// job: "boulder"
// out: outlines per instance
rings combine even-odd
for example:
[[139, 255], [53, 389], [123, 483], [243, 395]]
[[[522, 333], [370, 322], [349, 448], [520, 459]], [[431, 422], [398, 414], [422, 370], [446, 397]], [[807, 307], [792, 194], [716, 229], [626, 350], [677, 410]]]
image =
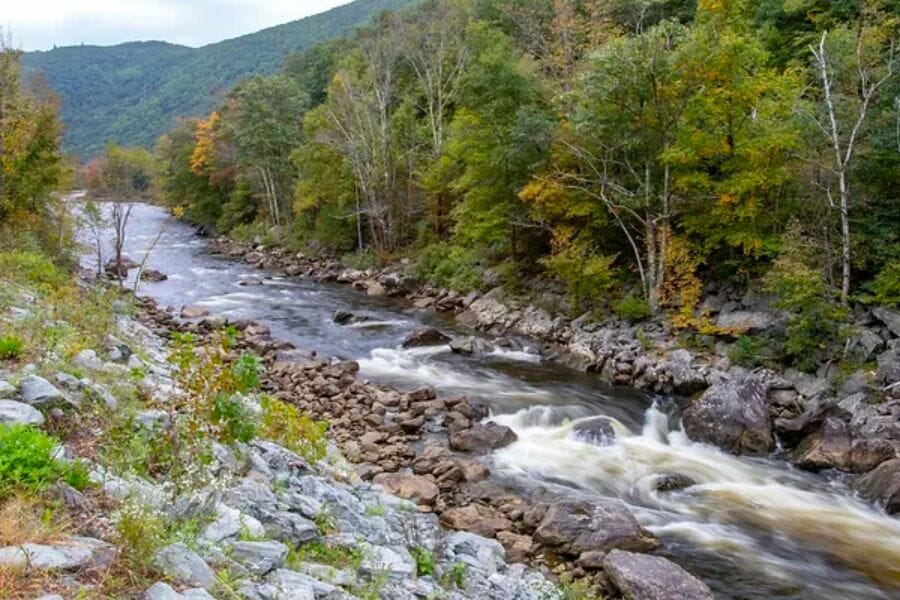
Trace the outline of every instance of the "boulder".
[[512, 522], [508, 519], [489, 507], [478, 504], [471, 504], [467, 506], [449, 509], [443, 512], [440, 519], [441, 524], [451, 529], [470, 532], [482, 536], [490, 538], [496, 536], [498, 532], [511, 530]]
[[437, 329], [433, 328], [423, 328], [412, 332], [403, 340], [402, 345], [405, 348], [429, 346], [436, 346], [445, 344], [451, 341], [451, 338]]
[[550, 504], [534, 534], [534, 539], [542, 544], [559, 548], [563, 553], [578, 556], [585, 552], [604, 552], [615, 548], [639, 552], [645, 552], [655, 549], [660, 543], [649, 531], [642, 527], [624, 505], [616, 501], [607, 500], [562, 499]]
[[8, 400], [0, 400], [0, 424], [23, 424], [41, 426], [44, 422], [44, 418], [41, 412], [32, 406], [19, 402]]
[[897, 337], [900, 337], [900, 312], [899, 312], [882, 307], [878, 307], [872, 310], [873, 316], [885, 325], [892, 334]]
[[390, 579], [399, 580], [410, 578], [416, 571], [416, 563], [406, 549], [402, 547], [394, 548], [363, 543], [361, 547], [363, 558], [359, 568], [360, 572], [369, 576], [374, 576], [380, 574], [386, 574]]
[[884, 462], [870, 472], [857, 478], [853, 483], [853, 487], [865, 498], [878, 504], [889, 514], [895, 514], [900, 513], [900, 457]]
[[115, 547], [94, 538], [78, 537], [71, 537], [53, 544], [36, 544], [30, 543], [0, 548], [0, 566], [32, 569], [41, 571], [52, 570], [72, 571], [89, 568], [99, 569], [110, 565], [115, 555]]
[[672, 492], [681, 490], [695, 485], [696, 481], [686, 475], [680, 474], [661, 474], [655, 478], [653, 487], [656, 492]]
[[791, 454], [792, 461], [803, 469], [816, 470], [832, 468], [846, 469], [850, 468], [851, 439], [847, 424], [837, 417], [831, 416], [825, 418], [819, 430], [807, 436]]
[[140, 277], [142, 281], [154, 283], [164, 281], [168, 279], [167, 275], [157, 270], [151, 269], [143, 269]]
[[572, 436], [576, 439], [595, 445], [602, 446], [607, 446], [615, 443], [616, 434], [610, 418], [602, 416], [598, 416], [577, 422], [572, 428]]
[[106, 264], [104, 268], [105, 272], [111, 276], [123, 278], [127, 277], [129, 270], [139, 267], [139, 264], [126, 256], [122, 256], [118, 262], [112, 257]]
[[16, 387], [4, 380], [0, 379], [0, 399], [6, 399], [10, 398], [15, 395], [16, 391]]
[[452, 352], [465, 355], [486, 354], [493, 351], [494, 347], [490, 342], [474, 336], [457, 338], [450, 341], [449, 345]]
[[612, 584], [626, 600], [714, 600], [714, 596], [708, 586], [671, 561], [662, 557], [640, 554], [619, 550], [612, 550], [603, 561], [603, 568]]
[[738, 333], [749, 333], [763, 331], [771, 327], [775, 321], [775, 317], [770, 313], [759, 311], [738, 310], [731, 312], [724, 312], [719, 315], [716, 321], [716, 326], [722, 329], [732, 331]]
[[725, 380], [710, 387], [701, 397], [690, 404], [683, 414], [683, 425], [688, 436], [695, 441], [710, 443], [735, 454], [764, 454], [774, 450], [774, 439], [767, 404], [768, 382], [758, 376], [735, 380]]
[[385, 296], [387, 294], [387, 290], [385, 286], [381, 283], [377, 281], [370, 281], [366, 286], [366, 291], [367, 295], [375, 297]]
[[337, 310], [332, 317], [333, 322], [340, 325], [346, 325], [368, 321], [369, 317], [365, 315], [360, 315], [344, 310]]
[[470, 532], [460, 531], [448, 536], [445, 545], [445, 555], [448, 559], [459, 561], [480, 572], [489, 576], [496, 572], [503, 567], [506, 559], [506, 553], [502, 544], [496, 540], [487, 538]]
[[153, 564], [161, 573], [177, 582], [209, 589], [213, 587], [217, 581], [215, 573], [203, 559], [195, 552], [182, 543], [176, 543], [161, 549], [154, 557]]
[[439, 488], [434, 482], [420, 475], [406, 475], [395, 473], [383, 473], [376, 476], [372, 481], [377, 485], [381, 485], [389, 493], [405, 499], [413, 500], [423, 505], [433, 505], [439, 493]]
[[208, 316], [210, 313], [209, 309], [201, 306], [193, 305], [186, 305], [181, 308], [180, 317], [184, 319], [193, 319], [202, 318]]
[[280, 569], [268, 575], [266, 579], [267, 587], [271, 592], [270, 597], [274, 600], [315, 600], [316, 593], [309, 576], [286, 569]]
[[257, 576], [262, 576], [283, 566], [289, 550], [287, 546], [279, 542], [273, 541], [250, 541], [246, 542], [236, 542], [231, 547], [231, 557], [239, 564]]
[[23, 402], [32, 406], [39, 407], [49, 406], [61, 403], [65, 400], [64, 396], [55, 386], [45, 379], [34, 375], [26, 376], [21, 382], [20, 387], [20, 395]]
[[472, 428], [456, 432], [450, 435], [449, 441], [450, 447], [454, 450], [465, 452], [484, 453], [509, 445], [518, 439], [513, 430], [508, 427], [491, 422], [486, 424], [476, 423]]

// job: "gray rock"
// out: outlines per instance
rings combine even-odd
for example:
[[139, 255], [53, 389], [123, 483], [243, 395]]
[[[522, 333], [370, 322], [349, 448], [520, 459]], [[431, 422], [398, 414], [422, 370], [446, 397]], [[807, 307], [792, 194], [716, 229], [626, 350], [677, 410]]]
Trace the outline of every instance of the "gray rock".
[[769, 328], [774, 324], [775, 320], [773, 315], [767, 312], [755, 311], [739, 310], [720, 314], [716, 321], [717, 327], [743, 333], [748, 333], [762, 331]]
[[156, 409], [146, 409], [148, 410], [139, 411], [135, 416], [135, 421], [142, 427], [150, 431], [154, 431], [167, 426], [169, 419], [169, 415], [167, 411]]
[[662, 557], [639, 554], [613, 549], [607, 556], [603, 564], [604, 569], [611, 582], [622, 594], [626, 600], [715, 600], [712, 592], [704, 583], [692, 576], [674, 563]]
[[43, 424], [45, 420], [41, 412], [32, 406], [20, 402], [9, 400], [0, 400], [0, 424], [26, 424], [39, 426]]
[[279, 569], [269, 575], [266, 579], [267, 588], [271, 595], [271, 600], [315, 600], [316, 596], [313, 585], [311, 585], [310, 578], [304, 574], [285, 569]]
[[848, 340], [848, 351], [857, 359], [863, 362], [867, 361], [884, 347], [884, 342], [879, 335], [869, 329], [862, 328]]
[[872, 314], [887, 327], [892, 334], [897, 337], [900, 337], [900, 312], [895, 311], [882, 307], [873, 308]]
[[210, 313], [209, 309], [201, 306], [195, 306], [187, 305], [182, 307], [180, 314], [181, 318], [186, 319], [195, 319], [208, 316]]
[[165, 575], [179, 582], [204, 588], [209, 590], [215, 585], [216, 579], [215, 573], [209, 566], [198, 554], [180, 542], [166, 547], [159, 551], [154, 558], [154, 566]]
[[384, 573], [392, 579], [397, 580], [404, 579], [412, 576], [416, 570], [416, 564], [405, 548], [400, 547], [396, 549], [364, 543], [362, 549], [363, 558], [360, 567], [360, 571], [370, 576]]
[[73, 358], [73, 362], [80, 367], [90, 370], [99, 370], [103, 368], [103, 363], [100, 359], [95, 351], [91, 349], [85, 349], [78, 352]]
[[534, 535], [534, 539], [543, 544], [560, 548], [563, 552], [575, 556], [588, 552], [608, 551], [614, 548], [643, 552], [655, 549], [659, 543], [652, 533], [642, 527], [624, 505], [614, 500], [598, 500], [562, 499], [550, 504]]
[[451, 341], [451, 338], [439, 330], [434, 328], [424, 328], [412, 332], [403, 340], [402, 345], [404, 348], [408, 348], [428, 346], [437, 346], [446, 344]]
[[20, 386], [20, 394], [23, 402], [30, 405], [38, 407], [51, 406], [63, 402], [65, 399], [62, 393], [52, 384], [44, 378], [34, 375], [30, 375], [23, 379]]
[[216, 508], [217, 518], [207, 526], [201, 534], [201, 539], [214, 543], [237, 536], [243, 532], [255, 537], [262, 537], [266, 531], [263, 526], [256, 518], [220, 503]]
[[217, 600], [205, 590], [201, 588], [192, 588], [182, 592], [182, 596], [187, 600]]
[[144, 600], [184, 600], [184, 596], [174, 590], [172, 587], [165, 583], [161, 582], [157, 582], [145, 591], [144, 596]]
[[309, 582], [315, 588], [324, 584], [332, 586], [343, 586], [347, 587], [356, 585], [358, 580], [354, 572], [349, 570], [337, 569], [333, 566], [315, 563], [302, 562], [300, 563], [291, 565], [293, 569], [312, 578], [315, 582]]
[[577, 422], [572, 428], [572, 434], [576, 439], [600, 446], [606, 446], [614, 444], [616, 437], [612, 422], [608, 417], [598, 416]]
[[297, 545], [319, 539], [318, 529], [313, 521], [293, 512], [283, 511], [266, 511], [258, 515], [268, 534], [286, 543]]
[[683, 415], [683, 423], [686, 433], [692, 440], [709, 443], [736, 454], [764, 454], [774, 449], [774, 439], [767, 404], [768, 384], [763, 378], [749, 377], [744, 379], [722, 381], [712, 386], [698, 399], [692, 402]]
[[450, 341], [449, 345], [452, 352], [465, 355], [486, 354], [494, 351], [494, 346], [489, 342], [481, 338], [470, 336], [469, 337], [457, 338]]
[[882, 463], [872, 471], [856, 479], [853, 483], [854, 488], [865, 498], [882, 506], [888, 514], [895, 514], [900, 513], [900, 457]]
[[6, 399], [10, 398], [14, 396], [16, 392], [16, 387], [4, 380], [0, 379], [0, 399]]
[[115, 554], [115, 549], [110, 545], [94, 538], [76, 537], [71, 537], [61, 542], [46, 545], [26, 543], [20, 546], [11, 546], [0, 549], [0, 565], [18, 568], [28, 568], [38, 570], [62, 570], [71, 571], [89, 567], [100, 568], [110, 564]]
[[256, 575], [262, 576], [283, 566], [289, 550], [287, 546], [279, 542], [271, 541], [256, 541], [252, 542], [236, 542], [231, 547], [233, 559], [238, 563]]
[[445, 543], [445, 555], [449, 560], [462, 562], [488, 576], [500, 570], [505, 565], [505, 549], [497, 540], [491, 539], [470, 532], [458, 531], [448, 537]]

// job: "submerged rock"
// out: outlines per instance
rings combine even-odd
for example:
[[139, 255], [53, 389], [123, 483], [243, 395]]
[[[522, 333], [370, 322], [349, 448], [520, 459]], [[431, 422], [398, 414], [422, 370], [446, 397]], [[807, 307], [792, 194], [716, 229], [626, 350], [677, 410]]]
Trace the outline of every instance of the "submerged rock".
[[603, 567], [612, 584], [620, 591], [626, 600], [714, 600], [714, 596], [708, 586], [688, 573], [679, 566], [665, 558], [617, 550], [612, 550], [603, 561]]
[[587, 420], [576, 423], [572, 428], [572, 435], [577, 439], [594, 445], [605, 446], [611, 445], [615, 443], [616, 435], [611, 420], [607, 417], [600, 416], [591, 418]]
[[895, 514], [900, 513], [900, 458], [885, 461], [872, 471], [857, 478], [852, 485], [863, 497], [882, 506], [888, 514]]
[[489, 342], [483, 339], [473, 336], [462, 338], [458, 338], [454, 339], [449, 342], [450, 348], [454, 353], [469, 355], [490, 353], [494, 350], [494, 346]]
[[764, 454], [774, 450], [774, 438], [767, 404], [768, 382], [759, 377], [749, 377], [744, 379], [726, 380], [711, 387], [685, 410], [683, 416], [683, 425], [688, 436], [695, 441], [710, 443], [735, 454]]
[[369, 316], [355, 314], [351, 312], [343, 310], [337, 310], [332, 317], [333, 322], [340, 325], [345, 325], [364, 322], [369, 320]]
[[144, 269], [141, 273], [140, 277], [142, 281], [154, 283], [164, 281], [168, 279], [167, 275], [157, 270], [151, 269]]
[[408, 348], [428, 346], [436, 346], [445, 344], [451, 341], [451, 338], [437, 329], [433, 328], [422, 328], [411, 333], [403, 340], [402, 345], [404, 348]]

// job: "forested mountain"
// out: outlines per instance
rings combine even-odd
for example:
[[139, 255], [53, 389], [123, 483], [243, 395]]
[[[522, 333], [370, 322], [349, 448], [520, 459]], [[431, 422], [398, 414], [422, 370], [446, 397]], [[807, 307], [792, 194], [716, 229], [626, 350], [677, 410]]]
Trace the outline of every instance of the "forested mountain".
[[26, 73], [43, 72], [54, 90], [62, 97], [62, 117], [66, 125], [65, 147], [83, 158], [88, 158], [100, 152], [108, 141], [126, 144], [152, 145], [161, 133], [172, 126], [177, 116], [196, 116], [209, 112], [240, 79], [252, 74], [266, 74], [276, 71], [290, 53], [304, 50], [320, 42], [347, 34], [382, 10], [391, 10], [410, 4], [415, 0], [358, 0], [324, 13], [197, 49], [157, 41], [128, 43], [109, 47], [87, 46], [62, 47], [50, 51], [28, 53], [23, 57]]

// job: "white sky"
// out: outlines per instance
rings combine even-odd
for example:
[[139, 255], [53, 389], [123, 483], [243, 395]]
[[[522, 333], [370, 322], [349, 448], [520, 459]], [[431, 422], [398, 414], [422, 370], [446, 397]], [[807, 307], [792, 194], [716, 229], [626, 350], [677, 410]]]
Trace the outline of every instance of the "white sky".
[[244, 34], [322, 12], [351, 0], [0, 0], [0, 28], [12, 34], [14, 46], [27, 50], [45, 50], [57, 46], [84, 44], [106, 45], [139, 40], [161, 40], [191, 46], [199, 46]]

